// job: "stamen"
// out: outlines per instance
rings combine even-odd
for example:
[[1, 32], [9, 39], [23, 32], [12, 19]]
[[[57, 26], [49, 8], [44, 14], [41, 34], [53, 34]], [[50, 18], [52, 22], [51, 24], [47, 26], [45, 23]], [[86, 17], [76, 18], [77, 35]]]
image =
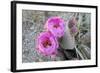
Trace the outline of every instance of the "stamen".
[[43, 42], [43, 46], [46, 47], [51, 46], [51, 43], [49, 39], [47, 39]]
[[57, 28], [60, 26], [57, 24], [56, 24], [52, 27]]

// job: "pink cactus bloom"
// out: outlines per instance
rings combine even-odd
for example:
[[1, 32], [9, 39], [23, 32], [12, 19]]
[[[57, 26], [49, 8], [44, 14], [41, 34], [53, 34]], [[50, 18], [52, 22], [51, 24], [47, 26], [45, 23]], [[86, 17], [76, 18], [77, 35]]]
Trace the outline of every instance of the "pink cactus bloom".
[[48, 56], [56, 54], [58, 46], [58, 42], [54, 36], [49, 32], [44, 32], [40, 33], [40, 34], [37, 39], [37, 47], [39, 52], [46, 56], [47, 56], [50, 55]]
[[60, 38], [64, 35], [64, 24], [65, 24], [63, 19], [62, 19], [59, 17], [52, 17], [50, 18], [46, 21], [45, 28], [52, 33], [55, 37]]

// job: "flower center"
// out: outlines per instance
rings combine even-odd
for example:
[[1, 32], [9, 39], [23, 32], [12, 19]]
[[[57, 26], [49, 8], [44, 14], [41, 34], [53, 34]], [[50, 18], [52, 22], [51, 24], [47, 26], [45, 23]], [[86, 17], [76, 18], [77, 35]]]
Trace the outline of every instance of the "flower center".
[[49, 46], [51, 46], [51, 43], [49, 39], [46, 39], [43, 43], [42, 42], [43, 46], [47, 48]]
[[52, 27], [57, 28], [59, 27], [59, 24], [56, 24]]

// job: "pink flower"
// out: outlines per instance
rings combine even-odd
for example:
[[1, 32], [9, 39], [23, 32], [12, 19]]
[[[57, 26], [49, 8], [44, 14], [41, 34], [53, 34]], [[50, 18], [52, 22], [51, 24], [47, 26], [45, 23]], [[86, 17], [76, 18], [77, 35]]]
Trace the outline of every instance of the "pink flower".
[[45, 25], [46, 29], [52, 33], [55, 37], [60, 38], [64, 35], [64, 20], [59, 17], [52, 17], [48, 19]]
[[47, 56], [49, 55], [53, 55], [56, 54], [58, 46], [58, 42], [54, 36], [49, 32], [44, 32], [40, 33], [40, 34], [37, 39], [37, 47], [39, 52]]

